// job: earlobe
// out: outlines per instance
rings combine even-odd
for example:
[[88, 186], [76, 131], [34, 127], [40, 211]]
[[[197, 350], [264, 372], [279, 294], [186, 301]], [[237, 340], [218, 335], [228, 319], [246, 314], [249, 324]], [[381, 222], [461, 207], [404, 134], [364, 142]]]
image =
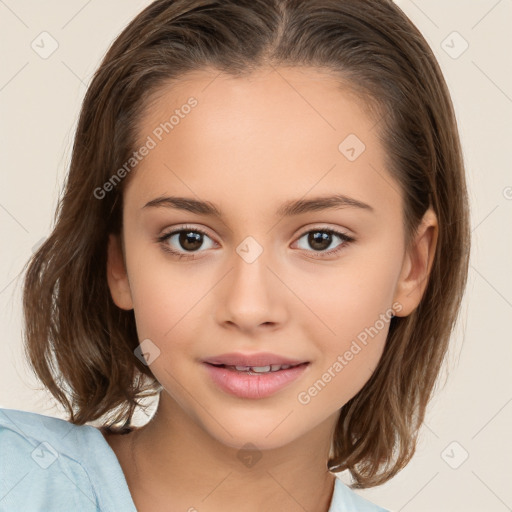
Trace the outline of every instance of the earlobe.
[[402, 306], [400, 312], [395, 316], [407, 316], [413, 312], [419, 304], [423, 296], [428, 283], [436, 249], [438, 234], [438, 223], [436, 214], [430, 207], [425, 214], [418, 228], [415, 236], [405, 257], [395, 294], [395, 301], [399, 302]]
[[107, 279], [112, 298], [115, 304], [122, 309], [129, 310], [133, 309], [133, 305], [126, 267], [123, 254], [121, 241], [119, 235], [110, 234], [108, 244], [107, 267]]

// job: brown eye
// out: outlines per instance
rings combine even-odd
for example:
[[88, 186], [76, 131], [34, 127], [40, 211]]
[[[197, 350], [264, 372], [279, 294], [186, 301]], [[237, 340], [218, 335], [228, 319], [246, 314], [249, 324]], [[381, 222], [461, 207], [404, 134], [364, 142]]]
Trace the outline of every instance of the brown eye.
[[194, 251], [200, 248], [203, 242], [203, 234], [197, 232], [189, 231], [180, 231], [178, 237], [178, 242], [179, 246], [187, 251]]
[[[302, 235], [299, 240], [306, 238], [306, 247], [298, 247], [311, 252], [318, 253], [321, 258], [324, 253], [328, 256], [336, 253], [342, 249], [351, 242], [353, 242], [355, 239], [343, 233], [330, 229], [315, 229], [307, 232]], [[331, 250], [328, 250], [331, 245], [336, 239], [337, 238], [342, 241]]]
[[317, 231], [313, 231], [308, 233], [308, 244], [315, 250], [322, 251], [328, 249], [331, 243], [333, 238], [331, 233]]
[[[210, 249], [214, 244], [210, 237], [203, 230], [196, 228], [189, 228], [185, 226], [183, 227], [172, 231], [159, 237], [158, 240], [164, 250], [172, 254], [187, 258], [188, 257], [193, 258], [196, 253], [205, 252], [198, 250], [205, 246], [205, 238], [211, 241]], [[190, 256], [187, 255], [188, 252]]]

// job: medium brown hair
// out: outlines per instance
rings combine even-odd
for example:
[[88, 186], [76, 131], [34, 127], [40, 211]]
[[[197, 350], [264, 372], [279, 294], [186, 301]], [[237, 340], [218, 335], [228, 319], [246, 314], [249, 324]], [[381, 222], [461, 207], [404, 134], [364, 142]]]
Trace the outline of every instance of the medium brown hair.
[[106, 276], [108, 234], [122, 232], [122, 190], [133, 173], [100, 200], [93, 195], [130, 157], [136, 147], [140, 120], [150, 103], [152, 95], [187, 72], [209, 68], [235, 76], [243, 76], [266, 66], [307, 66], [330, 72], [356, 93], [374, 112], [379, 136], [387, 155], [387, 169], [402, 188], [406, 243], [411, 240], [427, 207], [434, 208], [440, 228], [429, 280], [420, 304], [408, 317], [392, 317], [384, 352], [374, 373], [362, 389], [342, 407], [334, 435], [328, 469], [337, 472], [348, 469], [355, 481], [353, 488], [366, 488], [386, 482], [409, 462], [415, 450], [418, 431], [439, 374], [458, 314], [467, 279], [470, 239], [470, 225], [464, 166], [455, 115], [449, 92], [436, 59], [420, 32], [392, 0], [160, 0], [149, 5], [117, 36], [90, 83], [80, 113], [67, 180], [56, 213], [54, 230], [28, 263], [24, 288], [25, 350], [38, 377], [69, 413], [71, 423], [80, 424], [100, 419], [106, 426], [121, 422], [128, 426], [141, 398], [158, 394], [162, 390], [149, 369], [133, 353], [139, 344], [133, 311], [121, 310], [112, 301]]

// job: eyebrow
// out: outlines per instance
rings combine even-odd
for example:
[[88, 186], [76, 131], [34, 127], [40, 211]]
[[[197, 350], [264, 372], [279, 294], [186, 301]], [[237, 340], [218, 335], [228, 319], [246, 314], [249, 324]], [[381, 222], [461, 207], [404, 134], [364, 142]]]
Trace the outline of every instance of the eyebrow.
[[[368, 204], [347, 196], [340, 194], [318, 197], [306, 200], [303, 199], [287, 201], [280, 206], [276, 212], [276, 215], [286, 217], [298, 215], [310, 212], [330, 209], [357, 208], [374, 212], [374, 208]], [[190, 198], [171, 196], [163, 196], [154, 199], [145, 204], [143, 208], [164, 207], [187, 211], [195, 214], [211, 216], [222, 218], [223, 214], [217, 206], [208, 201], [202, 201]]]

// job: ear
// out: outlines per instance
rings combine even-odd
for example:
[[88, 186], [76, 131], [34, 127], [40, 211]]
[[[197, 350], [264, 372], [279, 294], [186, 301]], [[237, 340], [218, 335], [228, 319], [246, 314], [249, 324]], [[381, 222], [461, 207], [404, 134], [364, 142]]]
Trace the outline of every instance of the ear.
[[400, 276], [396, 287], [394, 300], [402, 305], [402, 307], [399, 312], [395, 312], [395, 316], [407, 316], [414, 311], [419, 304], [422, 298], [428, 282], [431, 269], [434, 258], [438, 235], [438, 223], [436, 214], [430, 207], [426, 212], [409, 247], [406, 252]]
[[121, 240], [119, 235], [109, 234], [107, 265], [107, 279], [112, 298], [114, 302], [119, 308], [127, 310], [133, 309], [133, 305], [123, 252]]

